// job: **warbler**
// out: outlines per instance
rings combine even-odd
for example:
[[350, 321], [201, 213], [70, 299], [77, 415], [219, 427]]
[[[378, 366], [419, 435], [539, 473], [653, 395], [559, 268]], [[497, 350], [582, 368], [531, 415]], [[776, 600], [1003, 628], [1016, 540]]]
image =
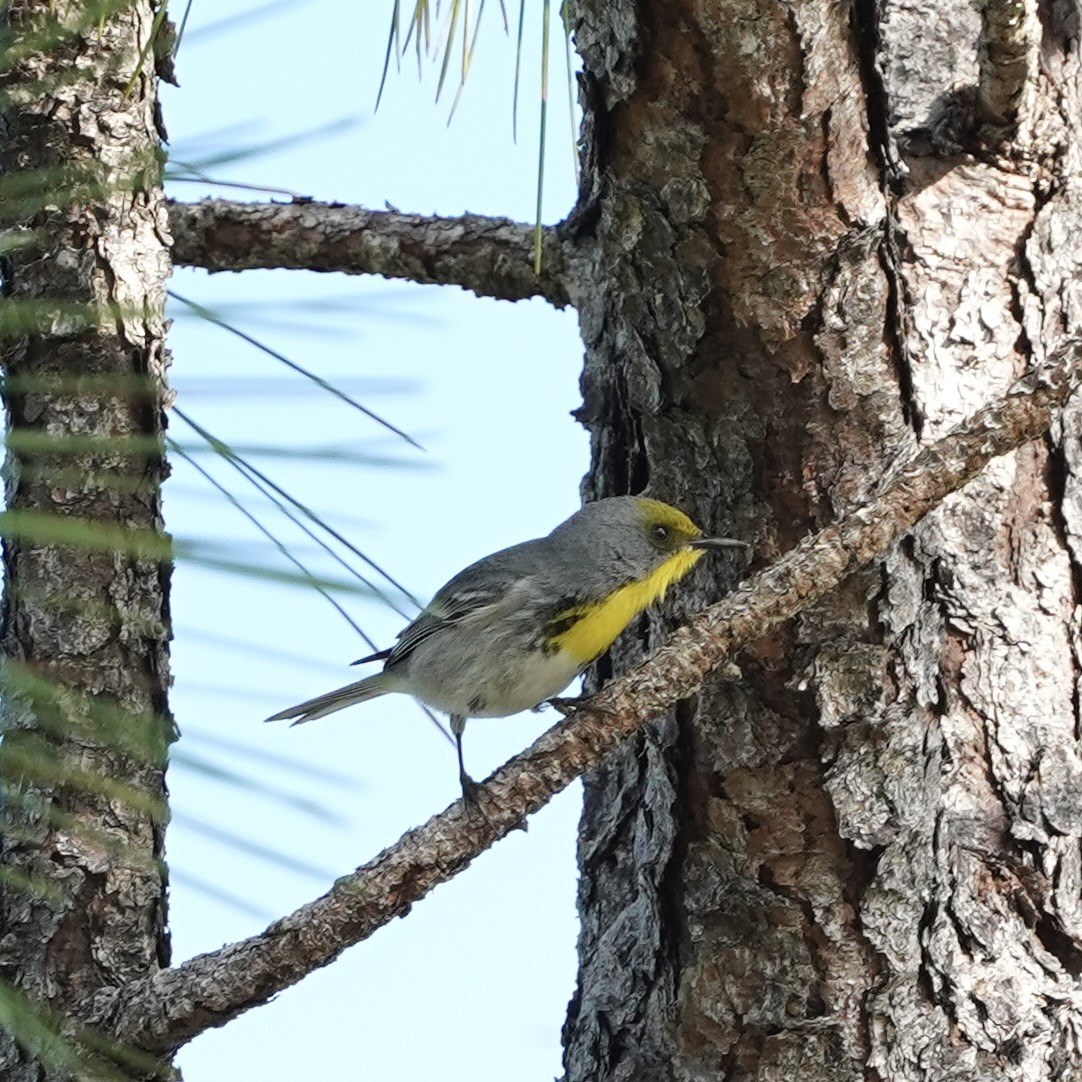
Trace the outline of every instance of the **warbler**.
[[470, 565], [444, 585], [414, 621], [399, 634], [395, 645], [352, 663], [384, 661], [383, 671], [276, 713], [266, 721], [294, 719], [297, 725], [385, 694], [403, 692], [448, 715], [456, 743], [460, 781], [465, 798], [472, 798], [476, 786], [464, 767], [462, 740], [466, 718], [503, 717], [550, 702], [610, 646], [633, 619], [689, 572], [709, 549], [746, 548], [745, 542], [706, 536], [682, 511], [651, 498], [619, 496], [587, 504], [547, 535], [499, 551]]

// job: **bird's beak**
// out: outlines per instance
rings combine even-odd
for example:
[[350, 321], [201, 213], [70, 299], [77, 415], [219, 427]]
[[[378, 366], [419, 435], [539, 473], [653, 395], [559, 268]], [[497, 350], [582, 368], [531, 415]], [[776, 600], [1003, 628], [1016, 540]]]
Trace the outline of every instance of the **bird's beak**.
[[746, 549], [750, 548], [749, 544], [745, 542], [737, 540], [725, 538], [716, 538], [702, 537], [689, 542], [689, 547], [696, 549], [726, 549], [737, 548]]

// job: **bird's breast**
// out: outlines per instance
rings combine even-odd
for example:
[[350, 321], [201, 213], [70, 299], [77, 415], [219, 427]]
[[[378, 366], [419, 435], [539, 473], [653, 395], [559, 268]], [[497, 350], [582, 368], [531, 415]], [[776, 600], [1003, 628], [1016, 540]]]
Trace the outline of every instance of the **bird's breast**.
[[605, 598], [595, 602], [580, 603], [555, 617], [551, 625], [553, 633], [550, 641], [552, 650], [570, 655], [579, 666], [585, 666], [606, 651], [634, 618], [653, 602], [662, 598], [670, 585], [685, 576], [703, 555], [702, 550], [686, 549], [672, 555], [643, 578], [619, 587]]

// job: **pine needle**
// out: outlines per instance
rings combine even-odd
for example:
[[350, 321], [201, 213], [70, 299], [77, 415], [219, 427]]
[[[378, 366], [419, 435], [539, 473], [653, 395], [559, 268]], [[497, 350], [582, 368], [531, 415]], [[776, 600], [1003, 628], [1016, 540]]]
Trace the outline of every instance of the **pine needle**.
[[259, 340], [220, 318], [207, 308], [178, 294], [172, 290], [167, 290], [169, 296], [185, 305], [202, 318], [240, 338], [316, 384], [329, 393], [343, 401], [389, 431], [395, 434], [417, 449], [423, 451], [423, 447], [409, 435], [310, 370], [291, 360]]
[[517, 109], [520, 80], [522, 55], [526, 0], [520, 0], [520, 4], [516, 48], [516, 58], [513, 85], [512, 116], [512, 126], [513, 142], [517, 142]]
[[136, 63], [135, 68], [123, 94], [125, 100], [129, 97], [152, 49], [167, 13], [167, 4], [163, 2], [155, 14], [147, 40], [139, 54]]
[[399, 38], [400, 0], [394, 0], [385, 56], [374, 111], [378, 110], [384, 91], [392, 54], [396, 61], [396, 70], [400, 70], [399, 65]]
[[[187, 424], [237, 468], [257, 479], [294, 508], [304, 517], [323, 530], [375, 571], [419, 609], [422, 607], [415, 597], [396, 579], [305, 505], [272, 481], [269, 477], [200, 425], [175, 405], [172, 412]], [[407, 618], [389, 599], [381, 595], [392, 609]]]
[[550, 16], [550, 0], [543, 0], [543, 20], [540, 119], [538, 175], [534, 246], [534, 273], [540, 275], [542, 262], [542, 213], [547, 117]]
[[572, 57], [571, 30], [569, 0], [562, 0], [560, 15], [564, 33], [565, 61], [567, 84], [568, 116], [568, 128], [571, 138], [571, 150], [576, 186], [580, 183], [581, 175], [578, 141], [576, 132], [575, 113], [574, 72]]

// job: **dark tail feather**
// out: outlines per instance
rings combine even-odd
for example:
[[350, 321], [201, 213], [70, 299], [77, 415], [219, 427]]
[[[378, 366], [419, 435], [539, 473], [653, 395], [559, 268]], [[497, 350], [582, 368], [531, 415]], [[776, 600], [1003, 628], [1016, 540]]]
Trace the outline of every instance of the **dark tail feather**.
[[391, 648], [387, 648], [356, 660], [350, 663], [353, 666], [359, 665], [378, 660], [385, 660], [391, 655]]

